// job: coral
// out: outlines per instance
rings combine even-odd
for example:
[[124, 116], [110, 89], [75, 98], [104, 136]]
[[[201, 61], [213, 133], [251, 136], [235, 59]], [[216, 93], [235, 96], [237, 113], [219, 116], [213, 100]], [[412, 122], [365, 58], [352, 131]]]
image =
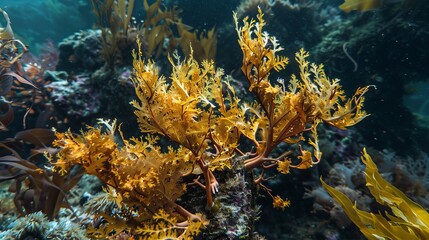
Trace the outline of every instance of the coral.
[[45, 79], [52, 82], [44, 86], [48, 91], [49, 97], [59, 113], [63, 114], [66, 118], [79, 119], [86, 118], [94, 115], [98, 113], [101, 107], [99, 90], [94, 87], [89, 76], [87, 75], [78, 75], [73, 77], [76, 79], [71, 79], [67, 73], [62, 71], [47, 71], [45, 74]]
[[49, 227], [48, 224], [49, 222], [47, 218], [43, 213], [39, 212], [35, 212], [27, 215], [24, 217], [18, 219], [9, 225], [9, 230], [0, 234], [0, 236], [6, 238], [6, 236], [13, 237], [17, 239], [34, 238], [42, 238]]
[[344, 130], [334, 128], [330, 126], [326, 126], [319, 128], [319, 145], [321, 150], [326, 158], [329, 159], [330, 163], [337, 163], [341, 162], [343, 163], [350, 159], [355, 159], [360, 149], [362, 149], [364, 143], [359, 133], [350, 129]]
[[[318, 213], [327, 214], [330, 220], [334, 222], [337, 226], [343, 229], [349, 226], [351, 223], [346, 214], [338, 203], [327, 193], [325, 189], [321, 187], [318, 187], [306, 192], [304, 195], [304, 199], [309, 198], [313, 198], [313, 208], [312, 213]], [[354, 202], [361, 209], [368, 211], [370, 203], [372, 202], [370, 198], [362, 193], [361, 191], [342, 185], [338, 185], [333, 188], [342, 193]]]
[[331, 187], [321, 180], [323, 185], [330, 195], [338, 201], [348, 216], [359, 228], [364, 235], [369, 239], [425, 239], [429, 237], [429, 213], [419, 205], [414, 202], [398, 189], [382, 178], [378, 171], [377, 167], [364, 148], [363, 153], [362, 160], [366, 167], [365, 173], [367, 186], [378, 203], [390, 208], [391, 211], [384, 214], [375, 214], [359, 210], [346, 195]]
[[49, 221], [43, 213], [39, 212], [34, 212], [36, 213], [29, 214], [23, 217], [17, 219], [10, 223], [7, 231], [0, 231], [0, 238], [3, 239], [72, 239], [78, 239], [83, 240], [88, 239], [85, 235], [84, 230], [77, 224], [73, 222], [71, 218], [67, 217], [58, 219], [57, 221]]
[[100, 30], [87, 30], [78, 32], [64, 39], [59, 43], [58, 47], [60, 52], [59, 57], [59, 62], [55, 70], [62, 71], [93, 71], [99, 68], [103, 65], [105, 60], [101, 57], [102, 47], [102, 36]]

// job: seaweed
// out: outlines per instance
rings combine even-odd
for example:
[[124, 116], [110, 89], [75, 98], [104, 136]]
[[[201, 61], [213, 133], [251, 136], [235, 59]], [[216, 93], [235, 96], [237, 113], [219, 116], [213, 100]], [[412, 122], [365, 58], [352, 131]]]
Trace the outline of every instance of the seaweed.
[[[67, 174], [76, 165], [82, 166], [87, 174], [95, 175], [108, 186], [106, 193], [96, 198], [108, 206], [102, 207], [93, 202], [90, 209], [98, 209], [93, 214], [99, 219], [105, 220], [104, 224], [91, 226], [89, 230], [95, 237], [117, 236], [122, 232], [147, 239], [174, 238], [185, 239], [197, 235], [202, 228], [210, 224], [201, 213], [186, 210], [180, 201], [186, 192], [188, 184], [204, 189], [208, 215], [216, 211], [215, 199], [221, 182], [215, 172], [228, 171], [239, 161], [243, 170], [262, 169], [253, 182], [266, 191], [273, 200], [273, 207], [284, 209], [290, 205], [290, 201], [274, 194], [264, 183], [272, 178], [265, 176], [266, 170], [277, 167], [280, 173], [288, 174], [290, 168], [307, 169], [320, 162], [321, 154], [318, 144], [317, 126], [323, 122], [342, 129], [355, 125], [368, 115], [363, 109], [364, 95], [370, 86], [359, 88], [351, 98], [346, 98], [338, 79], [331, 79], [326, 76], [323, 66], [308, 62], [309, 53], [302, 49], [295, 56], [300, 71], [298, 76], [292, 75], [288, 86], [283, 81], [273, 84], [269, 78], [272, 72], [283, 70], [288, 63], [288, 59], [278, 54], [282, 49], [274, 37], [263, 31], [265, 23], [261, 9], [256, 20], [244, 19], [242, 27], [234, 14], [239, 45], [243, 52], [242, 71], [249, 84], [249, 92], [257, 99], [252, 103], [246, 103], [237, 94], [224, 74], [223, 69], [216, 68], [214, 60], [205, 60], [198, 62], [191, 52], [183, 61], [177, 53], [167, 57], [172, 68], [169, 77], [163, 76], [153, 60], [144, 60], [141, 40], [137, 38], [138, 50], [133, 52], [133, 70], [131, 79], [134, 85], [137, 99], [131, 102], [143, 137], [126, 139], [115, 121], [99, 120], [101, 127], [89, 127], [78, 136], [69, 131], [63, 133], [57, 132], [54, 146], [60, 148], [57, 158], [51, 160], [56, 172]], [[300, 154], [297, 161], [288, 157], [291, 151], [272, 158], [271, 153], [282, 142], [289, 144], [299, 144]], [[244, 154], [240, 147], [240, 140], [245, 138], [255, 147]], [[302, 147], [304, 140], [311, 151]], [[121, 137], [114, 140], [116, 132]]]
[[[2, 150], [2, 154], [0, 158], [0, 165], [6, 166], [7, 171], [3, 171], [0, 178], [0, 182], [7, 181], [12, 181], [8, 190], [15, 194], [14, 199], [14, 203], [18, 213], [22, 216], [40, 211], [47, 215], [48, 219], [52, 219], [56, 217], [61, 207], [66, 207], [71, 208], [67, 200], [66, 193], [77, 184], [83, 173], [83, 169], [75, 168], [69, 175], [62, 175], [38, 164], [44, 159], [44, 152], [49, 151], [52, 155], [56, 152], [54, 149], [47, 147], [54, 140], [54, 135], [52, 131], [47, 129], [31, 129], [16, 133], [15, 138], [0, 142], [0, 147]], [[27, 158], [23, 158], [14, 148], [22, 147], [25, 142], [34, 146], [30, 154]]]
[[98, 21], [98, 25], [101, 29], [102, 33], [102, 54], [108, 66], [113, 70], [116, 63], [119, 49], [118, 45], [121, 38], [125, 37], [126, 38], [128, 34], [128, 29], [131, 17], [134, 7], [134, 0], [121, 0], [117, 1], [111, 0], [101, 1], [103, 0], [91, 0], [93, 11], [97, 17]]
[[420, 205], [414, 202], [398, 189], [381, 177], [376, 166], [364, 148], [361, 160], [366, 166], [365, 175], [366, 181], [366, 185], [378, 203], [389, 208], [390, 211], [386, 211], [383, 213], [376, 214], [360, 210], [349, 200], [345, 194], [328, 185], [321, 179], [322, 184], [326, 190], [341, 206], [350, 219], [368, 239], [408, 239], [412, 240], [425, 239], [429, 239], [429, 213]]

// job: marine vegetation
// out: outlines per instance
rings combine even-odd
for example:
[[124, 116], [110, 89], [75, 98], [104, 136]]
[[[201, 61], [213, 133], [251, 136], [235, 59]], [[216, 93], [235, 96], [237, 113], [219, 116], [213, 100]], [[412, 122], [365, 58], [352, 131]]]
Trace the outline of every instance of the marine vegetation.
[[160, 0], [155, 1], [150, 6], [146, 0], [144, 2], [144, 7], [146, 16], [142, 26], [138, 27], [138, 31], [141, 31], [143, 36], [143, 42], [146, 42], [147, 46], [147, 51], [144, 55], [148, 57], [158, 59], [161, 55], [165, 56], [165, 53], [169, 53], [180, 47], [185, 56], [189, 56], [192, 47], [193, 57], [199, 61], [206, 59], [214, 59], [216, 54], [216, 47], [217, 41], [216, 36], [216, 32], [214, 28], [208, 31], [201, 31], [198, 35], [195, 30], [190, 26], [183, 23], [179, 15], [181, 10], [176, 7], [169, 9], [164, 9]]
[[[18, 132], [14, 138], [0, 141], [0, 166], [5, 166], [6, 168], [1, 170], [0, 182], [10, 181], [9, 192], [14, 194], [13, 202], [19, 215], [24, 216], [32, 213], [41, 212], [46, 215], [49, 220], [51, 220], [58, 216], [59, 211], [61, 207], [71, 208], [67, 198], [66, 193], [75, 186], [83, 175], [83, 170], [77, 166], [66, 174], [60, 174], [42, 166], [43, 160], [47, 161], [43, 156], [44, 152], [49, 152], [52, 154], [57, 150], [48, 147], [52, 142], [55, 136], [51, 130], [47, 129], [36, 128]], [[25, 143], [33, 146], [30, 156], [24, 158], [13, 148], [20, 149], [24, 148]]]
[[13, 83], [13, 79], [17, 79], [21, 83], [35, 87], [32, 83], [23, 77], [23, 70], [19, 60], [28, 50], [24, 43], [14, 37], [14, 33], [12, 29], [9, 17], [7, 13], [0, 8], [0, 14], [1, 12], [6, 22], [6, 27], [0, 27], [0, 51], [1, 55], [0, 64], [0, 78], [1, 82], [0, 87], [0, 96], [7, 94], [10, 90]]
[[134, 47], [137, 35], [141, 36], [143, 44], [142, 48], [145, 56], [152, 58], [158, 58], [166, 55], [165, 52], [171, 52], [180, 47], [187, 57], [190, 52], [190, 46], [194, 49], [194, 56], [197, 60], [208, 59], [214, 59], [216, 52], [216, 33], [214, 28], [208, 31], [202, 31], [198, 34], [189, 26], [183, 23], [179, 16], [180, 10], [176, 7], [169, 8], [164, 7], [161, 0], [156, 0], [150, 4], [147, 0], [143, 1], [145, 17], [141, 24], [137, 23], [132, 16], [134, 8], [134, 0], [123, 0], [117, 1], [109, 0], [105, 1], [97, 0], [91, 0], [93, 11], [98, 21], [98, 26], [101, 30], [102, 44], [103, 45], [102, 52], [103, 57], [110, 68], [123, 62], [123, 57], [120, 52], [127, 49], [126, 47], [130, 46]]
[[97, 0], [91, 0], [93, 11], [96, 16], [98, 20], [98, 24], [102, 31], [102, 39], [103, 49], [102, 53], [105, 60], [109, 67], [113, 67], [117, 59], [119, 49], [118, 46], [121, 39], [126, 38], [129, 33], [128, 29], [133, 9], [134, 9], [134, 0], [127, 1], [125, 0], [114, 1], [112, 0], [103, 1]]
[[[14, 137], [0, 140], [0, 183], [6, 181], [10, 181], [9, 192], [14, 194], [13, 202], [19, 215], [23, 216], [38, 212], [45, 214], [48, 219], [52, 219], [58, 216], [59, 211], [61, 207], [70, 207], [65, 194], [78, 182], [84, 172], [75, 167], [69, 174], [63, 175], [44, 168], [41, 163], [47, 160], [42, 156], [45, 151], [55, 152], [55, 150], [49, 147], [55, 137], [53, 132], [49, 129], [35, 128], [17, 132]], [[24, 75], [31, 78], [31, 74], [24, 70], [19, 60], [28, 50], [26, 46], [19, 40], [15, 39], [8, 14], [0, 8], [7, 25], [0, 29], [0, 107], [2, 111], [0, 115], [0, 131], [8, 131], [7, 127], [14, 119], [13, 103], [4, 99], [7, 97], [16, 100], [10, 93], [16, 91], [17, 85], [13, 91], [14, 79], [16, 79], [17, 83], [21, 89], [25, 89], [23, 85], [32, 87], [32, 89], [36, 89], [37, 82], [25, 79]], [[25, 127], [25, 116], [29, 113], [30, 107], [24, 115], [24, 129]], [[33, 103], [36, 102], [33, 94]], [[26, 151], [29, 147], [31, 151]]]
[[412, 1], [408, 0], [409, 1], [401, 0], [371, 0], [345, 0], [344, 3], [339, 6], [340, 9], [347, 13], [354, 11], [364, 12], [373, 10], [381, 7], [387, 4], [401, 3], [405, 6], [414, 3], [411, 3], [416, 1]]
[[379, 7], [382, 6], [384, 1], [380, 0], [345, 0], [344, 3], [339, 6], [340, 9], [347, 13], [354, 10], [362, 12], [369, 11]]
[[[363, 96], [368, 90], [369, 86], [358, 88], [352, 98], [346, 100], [338, 79], [329, 79], [324, 72], [323, 65], [318, 65], [306, 61], [310, 54], [302, 49], [294, 56], [300, 70], [299, 77], [292, 75], [288, 86], [285, 86], [284, 80], [278, 80], [278, 84], [272, 85], [269, 79], [270, 73], [274, 70], [279, 71], [285, 68], [288, 62], [287, 58], [277, 55], [283, 48], [277, 44], [277, 40], [262, 30], [265, 25], [261, 11], [259, 9], [258, 23], [254, 20], [248, 21], [247, 17], [243, 20], [244, 26], [240, 28], [236, 17], [236, 27], [239, 38], [239, 43], [243, 53], [243, 61], [242, 70], [250, 86], [248, 90], [256, 96], [256, 102], [249, 105], [244, 104], [245, 108], [253, 114], [242, 133], [254, 142], [257, 150], [252, 158], [245, 160], [245, 166], [248, 170], [259, 166], [263, 169], [260, 175], [255, 181], [271, 195], [270, 190], [263, 185], [265, 170], [276, 166], [280, 173], [287, 174], [290, 168], [301, 169], [306, 169], [319, 162], [322, 154], [318, 148], [317, 126], [322, 122], [329, 124], [340, 129], [344, 129], [357, 123], [368, 115], [362, 109], [364, 100]], [[312, 132], [308, 142], [315, 151], [304, 150], [299, 144], [301, 156], [298, 156], [298, 163], [294, 164], [291, 158], [286, 157], [287, 153], [276, 158], [270, 157], [270, 153], [281, 143], [297, 144], [306, 140], [303, 133]], [[272, 196], [277, 204], [279, 199]]]
[[326, 190], [335, 200], [339, 202], [345, 212], [350, 219], [368, 239], [416, 239], [429, 239], [429, 213], [422, 207], [408, 198], [405, 194], [381, 177], [375, 164], [364, 148], [361, 160], [366, 166], [365, 175], [366, 181], [366, 185], [378, 203], [389, 208], [389, 211], [377, 214], [360, 210], [343, 193], [328, 185], [322, 179], [321, 181]]
[[0, 108], [2, 113], [0, 116], [0, 131], [8, 131], [7, 125], [13, 121], [14, 117], [13, 107], [12, 109], [10, 102], [6, 101], [4, 97], [10, 93], [16, 79], [18, 85], [29, 86], [33, 88], [37, 88], [31, 81], [24, 78], [24, 70], [19, 60], [28, 50], [27, 46], [21, 41], [15, 38], [15, 37], [8, 14], [0, 8], [0, 14], [1, 12], [6, 23], [6, 27], [0, 27], [0, 98]]
[[[100, 210], [93, 213], [104, 220], [102, 224], [89, 228], [88, 233], [93, 237], [103, 237], [124, 232], [147, 239], [189, 239], [197, 235], [209, 222], [202, 213], [196, 213], [184, 208], [178, 199], [186, 194], [187, 184], [197, 185], [205, 190], [207, 211], [214, 211], [214, 200], [220, 184], [214, 172], [227, 171], [236, 160], [245, 159], [242, 165], [247, 170], [262, 168], [260, 175], [253, 181], [272, 197], [274, 207], [284, 209], [290, 202], [272, 193], [264, 183], [269, 179], [264, 174], [268, 169], [277, 168], [280, 173], [289, 173], [289, 168], [306, 169], [321, 161], [321, 153], [318, 147], [317, 126], [323, 122], [342, 129], [354, 125], [368, 115], [362, 110], [365, 94], [369, 87], [358, 88], [351, 98], [347, 99], [337, 79], [331, 79], [326, 76], [323, 66], [307, 62], [308, 52], [301, 50], [295, 55], [300, 71], [298, 76], [292, 75], [288, 85], [283, 80], [273, 84], [269, 77], [272, 72], [283, 70], [289, 61], [278, 53], [283, 49], [274, 37], [263, 31], [265, 23], [260, 9], [256, 20], [245, 18], [242, 27], [234, 14], [239, 45], [243, 53], [242, 70], [249, 84], [249, 91], [256, 100], [252, 103], [244, 102], [226, 78], [222, 69], [216, 68], [213, 60], [196, 61], [191, 52], [187, 59], [181, 60], [177, 53], [167, 57], [172, 67], [169, 78], [163, 76], [153, 60], [144, 60], [140, 39], [137, 40], [138, 50], [133, 52], [133, 70], [131, 79], [138, 99], [132, 102], [143, 137], [126, 139], [115, 121], [100, 120], [102, 127], [90, 127], [79, 135], [57, 132], [54, 146], [60, 148], [59, 154], [50, 157], [55, 170], [64, 175], [75, 165], [81, 165], [87, 174], [95, 175], [108, 186], [105, 194], [98, 197], [94, 207]], [[271, 152], [282, 142], [289, 144], [299, 144], [300, 154], [296, 160], [288, 157], [289, 152], [276, 156], [271, 156]], [[102, 204], [112, 206], [103, 211]], [[244, 141], [254, 146], [245, 146]]]
[[171, 9], [163, 9], [161, 6], [161, 2], [162, 1], [158, 0], [150, 4], [145, 0], [144, 3], [145, 15], [146, 13], [145, 19], [141, 28], [144, 37], [147, 43], [147, 56], [151, 58], [158, 58], [163, 52], [163, 50], [169, 52], [173, 51], [177, 47], [178, 43], [174, 36], [173, 30], [171, 25], [179, 20], [179, 11], [174, 7]]

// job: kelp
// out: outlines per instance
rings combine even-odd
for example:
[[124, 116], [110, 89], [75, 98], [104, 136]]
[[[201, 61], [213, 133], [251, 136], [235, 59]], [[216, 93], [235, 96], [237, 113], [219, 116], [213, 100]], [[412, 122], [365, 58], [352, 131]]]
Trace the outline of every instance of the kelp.
[[387, 207], [391, 210], [384, 213], [375, 214], [357, 209], [356, 205], [349, 200], [345, 194], [328, 185], [321, 179], [322, 184], [328, 193], [340, 204], [347, 215], [367, 238], [376, 240], [385, 239], [396, 239], [400, 240], [407, 239], [412, 240], [429, 239], [429, 213], [421, 206], [414, 202], [398, 189], [381, 177], [375, 164], [364, 148], [361, 160], [366, 166], [365, 174], [366, 180], [366, 185], [378, 203]]
[[108, 0], [104, 1], [100, 0], [91, 0], [92, 6], [93, 11], [97, 18], [98, 19], [97, 24], [101, 28], [102, 32], [102, 46], [103, 44], [102, 53], [103, 57], [108, 65], [112, 71], [117, 59], [119, 49], [118, 45], [120, 38], [127, 37], [128, 33], [128, 29], [130, 21], [134, 7], [134, 0]]
[[7, 126], [14, 120], [14, 113], [13, 109], [10, 105], [9, 103], [4, 102], [0, 102], [0, 131], [6, 131], [8, 130]]
[[199, 61], [206, 59], [208, 60], [215, 59], [216, 53], [217, 43], [216, 32], [215, 27], [207, 31], [204, 31], [199, 34], [190, 31], [189, 28], [180, 21], [177, 25], [178, 30], [179, 34], [179, 40], [181, 48], [186, 57], [192, 54], [195, 59]]
[[[0, 63], [0, 78], [1, 82], [0, 96], [6, 94], [10, 88], [12, 84], [12, 78], [15, 78], [22, 83], [35, 87], [31, 82], [22, 77], [22, 67], [18, 61], [28, 50], [24, 43], [19, 40], [15, 39], [13, 31], [11, 27], [11, 23], [8, 15], [5, 11], [0, 8], [0, 12], [2, 13], [5, 20], [7, 24], [5, 28], [0, 28], [0, 52], [2, 56]], [[15, 73], [18, 72], [19, 74]]]
[[[0, 142], [0, 149], [2, 149], [2, 156], [0, 156], [0, 165], [6, 166], [7, 171], [2, 172], [0, 182], [7, 181], [12, 181], [8, 191], [15, 193], [14, 203], [19, 214], [24, 215], [40, 211], [44, 213], [50, 219], [55, 218], [58, 214], [61, 207], [71, 208], [66, 197], [67, 192], [77, 184], [83, 173], [82, 169], [77, 167], [67, 175], [62, 175], [38, 165], [40, 161], [44, 159], [44, 152], [48, 151], [54, 154], [54, 150], [48, 148], [54, 137], [53, 131], [46, 129], [35, 129], [18, 132], [15, 138], [7, 141]], [[35, 147], [27, 158], [23, 158], [13, 147], [22, 145], [22, 141]]]
[[[1, 12], [6, 22], [6, 26], [4, 28], [0, 28], [0, 55], [2, 56], [0, 60], [0, 97], [7, 95], [11, 90], [15, 79], [21, 84], [35, 88], [37, 88], [32, 82], [23, 77], [23, 68], [19, 61], [19, 60], [29, 49], [19, 40], [15, 39], [8, 14], [4, 10], [0, 9]], [[0, 131], [7, 131], [7, 126], [14, 120], [14, 112], [9, 102], [2, 100], [0, 103], [1, 116], [0, 117]]]
[[175, 8], [169, 9], [164, 9], [161, 4], [161, 0], [158, 0], [149, 5], [147, 1], [148, 0], [144, 0], [144, 7], [146, 16], [142, 28], [143, 37], [147, 44], [147, 51], [146, 55], [151, 58], [156, 58], [160, 57], [163, 52], [171, 52], [175, 50], [178, 45], [178, 43], [172, 29], [172, 25], [179, 20], [178, 14], [179, 10]]
[[[145, 18], [142, 24], [133, 26], [129, 29], [131, 16], [134, 6], [134, 0], [130, 1], [122, 0], [118, 1], [108, 0], [104, 1], [98, 0], [92, 0], [93, 11], [98, 20], [98, 26], [102, 29], [103, 49], [103, 55], [109, 66], [114, 66], [116, 58], [118, 54], [118, 44], [122, 38], [127, 38], [129, 34], [133, 39], [137, 34], [145, 43], [144, 55], [156, 59], [162, 55], [164, 56], [180, 48], [187, 57], [192, 47], [194, 56], [197, 60], [210, 59], [214, 59], [216, 52], [216, 33], [214, 28], [208, 31], [194, 31], [190, 26], [183, 24], [179, 16], [180, 10], [176, 7], [167, 8], [163, 5], [161, 0], [153, 1], [150, 5], [147, 0], [143, 1]], [[134, 42], [134, 39], [128, 42]], [[200, 34], [195, 33], [200, 32]]]
[[340, 9], [347, 13], [348, 13], [355, 10], [360, 12], [364, 12], [372, 10], [377, 8], [383, 5], [384, 0], [345, 0], [344, 3], [339, 6]]
[[[14, 138], [7, 139], [0, 141], [0, 165], [4, 166], [1, 171], [0, 182], [7, 181], [11, 182], [9, 191], [14, 193], [14, 201], [18, 214], [23, 215], [30, 214], [39, 211], [43, 212], [50, 219], [57, 216], [60, 208], [65, 206], [70, 207], [66, 200], [66, 194], [72, 187], [76, 185], [83, 173], [78, 167], [70, 175], [61, 175], [48, 169], [43, 166], [39, 166], [41, 161], [46, 160], [43, 156], [45, 151], [55, 152], [50, 146], [54, 138], [53, 131], [46, 129], [31, 129], [18, 132]], [[19, 60], [28, 50], [26, 46], [20, 41], [15, 39], [13, 31], [11, 27], [10, 20], [6, 12], [1, 9], [0, 10], [7, 23], [5, 28], [0, 28], [0, 53], [2, 57], [0, 61], [0, 96], [8, 94], [11, 89], [15, 79], [22, 84], [37, 88], [33, 82], [23, 77], [23, 69]], [[7, 126], [14, 120], [14, 115], [13, 110], [9, 102], [0, 101], [0, 130], [7, 131]], [[30, 153], [20, 153], [17, 151], [25, 148], [31, 148]], [[24, 154], [29, 156], [23, 157]]]

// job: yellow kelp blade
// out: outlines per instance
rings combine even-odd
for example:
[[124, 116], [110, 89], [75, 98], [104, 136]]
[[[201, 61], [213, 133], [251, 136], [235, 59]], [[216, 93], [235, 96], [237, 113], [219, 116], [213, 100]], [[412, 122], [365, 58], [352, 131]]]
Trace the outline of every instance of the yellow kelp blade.
[[366, 166], [365, 172], [367, 184], [366, 185], [369, 189], [371, 193], [377, 201], [379, 203], [390, 207], [394, 215], [414, 228], [424, 230], [426, 239], [429, 239], [429, 213], [425, 211], [425, 209], [418, 204], [409, 199], [405, 194], [381, 177], [376, 166], [369, 155], [367, 153], [365, 148], [363, 151], [362, 161]]
[[345, 212], [348, 216], [368, 239], [406, 239], [408, 240], [429, 239], [429, 214], [422, 207], [411, 200], [407, 197], [398, 189], [393, 186], [381, 177], [376, 166], [364, 148], [362, 160], [366, 166], [365, 174], [368, 188], [379, 203], [391, 208], [393, 215], [386, 213], [387, 219], [379, 214], [374, 214], [357, 209], [355, 205], [344, 194], [332, 187], [328, 185], [321, 179], [322, 184], [326, 190], [342, 207]]
[[344, 11], [344, 12], [348, 13], [351, 11], [356, 10], [362, 12], [368, 11], [379, 7], [382, 5], [383, 1], [381, 0], [345, 0], [345, 2], [338, 7]]
[[403, 230], [401, 226], [392, 226], [384, 217], [380, 215], [367, 212], [357, 209], [355, 205], [347, 198], [347, 196], [334, 188], [328, 185], [321, 179], [322, 184], [327, 192], [339, 203], [344, 211], [352, 222], [357, 226], [367, 239], [373, 240], [388, 239], [398, 239], [417, 240], [421, 239], [408, 233], [408, 232]]

